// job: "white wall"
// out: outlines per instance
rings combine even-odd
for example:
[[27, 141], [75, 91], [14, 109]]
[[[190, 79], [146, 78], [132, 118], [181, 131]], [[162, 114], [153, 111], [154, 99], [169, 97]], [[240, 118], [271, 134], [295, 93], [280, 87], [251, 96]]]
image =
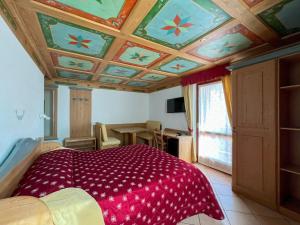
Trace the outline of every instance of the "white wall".
[[65, 137], [70, 137], [70, 91], [69, 87], [65, 86], [59, 86], [58, 88], [57, 115], [57, 135], [58, 139], [62, 141]]
[[129, 92], [121, 91], [110, 90], [100, 89], [94, 89], [92, 93], [92, 109], [92, 122], [101, 122], [109, 124], [132, 123], [142, 123], [149, 119], [149, 95], [144, 93]]
[[[185, 113], [166, 113], [166, 101], [171, 98], [182, 97], [182, 90], [181, 86], [175, 87], [148, 94], [142, 93], [131, 92], [100, 89], [92, 89], [92, 123], [99, 122], [110, 124], [135, 123], [141, 123], [147, 120], [157, 120], [162, 122], [163, 128], [170, 128], [182, 130], [188, 130]], [[70, 136], [70, 89], [66, 86], [59, 86], [58, 91], [58, 137], [61, 141], [65, 138]]]
[[[6, 24], [0, 15], [0, 85], [1, 83], [0, 92], [0, 164], [15, 142], [20, 138], [30, 137], [34, 138], [43, 136], [43, 120], [38, 117], [43, 113], [44, 84], [44, 79], [43, 75], [11, 31]], [[17, 120], [15, 110], [26, 111], [22, 120]]]
[[169, 128], [183, 130], [187, 130], [187, 124], [186, 120], [185, 113], [166, 113], [166, 103], [167, 99], [182, 97], [182, 88], [181, 86], [177, 86], [175, 87], [155, 92], [150, 94], [149, 99], [150, 106], [149, 107], [150, 110], [149, 117], [150, 120], [156, 120], [161, 121], [163, 129], [164, 128]]
[[[132, 92], [120, 91], [101, 89], [92, 89], [92, 123], [99, 122], [110, 124], [135, 123], [142, 123], [149, 119], [149, 94]], [[70, 136], [70, 91], [69, 87], [65, 86], [59, 86], [58, 91], [58, 138], [61, 142], [65, 138]]]

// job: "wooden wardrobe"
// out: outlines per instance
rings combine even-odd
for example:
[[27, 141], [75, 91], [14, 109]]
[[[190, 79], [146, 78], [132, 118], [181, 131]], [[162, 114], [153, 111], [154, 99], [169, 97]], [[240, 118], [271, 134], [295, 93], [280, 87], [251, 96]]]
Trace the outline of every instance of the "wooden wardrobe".
[[269, 61], [235, 70], [232, 74], [233, 104], [233, 190], [274, 209], [278, 209], [281, 213], [294, 219], [300, 221], [300, 54], [296, 54], [279, 58]]
[[233, 105], [233, 190], [272, 208], [276, 209], [276, 188], [277, 184], [276, 175], [276, 148], [277, 144], [276, 140], [277, 102], [277, 95], [276, 91], [277, 79], [277, 64], [276, 60], [272, 60], [263, 63], [257, 64], [233, 71], [232, 75]]

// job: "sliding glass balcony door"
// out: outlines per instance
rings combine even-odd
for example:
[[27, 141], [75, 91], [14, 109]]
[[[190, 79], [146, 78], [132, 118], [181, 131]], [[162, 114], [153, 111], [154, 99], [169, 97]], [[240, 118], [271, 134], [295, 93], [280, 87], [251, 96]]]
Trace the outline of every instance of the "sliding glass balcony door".
[[221, 81], [202, 85], [198, 85], [198, 160], [199, 162], [208, 166], [222, 171], [231, 174], [232, 170], [232, 131], [230, 123], [227, 112], [223, 89], [222, 83]]

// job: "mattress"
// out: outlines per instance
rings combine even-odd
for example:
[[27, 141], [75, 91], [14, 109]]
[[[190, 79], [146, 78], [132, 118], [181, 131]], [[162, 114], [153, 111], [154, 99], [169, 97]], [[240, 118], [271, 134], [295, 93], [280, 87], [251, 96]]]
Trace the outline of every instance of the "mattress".
[[14, 194], [41, 197], [61, 189], [69, 187], [76, 187], [81, 188], [90, 194], [98, 203], [102, 210], [106, 225], [174, 225], [186, 218], [197, 214], [203, 213], [215, 219], [222, 220], [224, 216], [208, 181], [201, 171], [191, 164], [187, 163], [157, 149], [146, 145], [132, 145], [97, 151], [87, 151], [83, 152], [66, 149], [58, 150], [41, 155], [33, 164], [25, 174]]

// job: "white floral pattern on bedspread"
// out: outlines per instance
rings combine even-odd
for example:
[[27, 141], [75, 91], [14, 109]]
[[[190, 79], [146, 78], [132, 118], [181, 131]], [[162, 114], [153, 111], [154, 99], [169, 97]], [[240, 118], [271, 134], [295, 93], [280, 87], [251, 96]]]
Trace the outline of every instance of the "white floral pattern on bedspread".
[[204, 175], [194, 166], [147, 145], [133, 145], [98, 151], [81, 152], [69, 150], [59, 150], [42, 155], [27, 172], [14, 195], [29, 195], [39, 197], [67, 187], [78, 187], [86, 191], [96, 199], [103, 212], [106, 225], [173, 225], [185, 218], [200, 213], [204, 213], [216, 219], [224, 219], [223, 214], [215, 197], [212, 188]]

